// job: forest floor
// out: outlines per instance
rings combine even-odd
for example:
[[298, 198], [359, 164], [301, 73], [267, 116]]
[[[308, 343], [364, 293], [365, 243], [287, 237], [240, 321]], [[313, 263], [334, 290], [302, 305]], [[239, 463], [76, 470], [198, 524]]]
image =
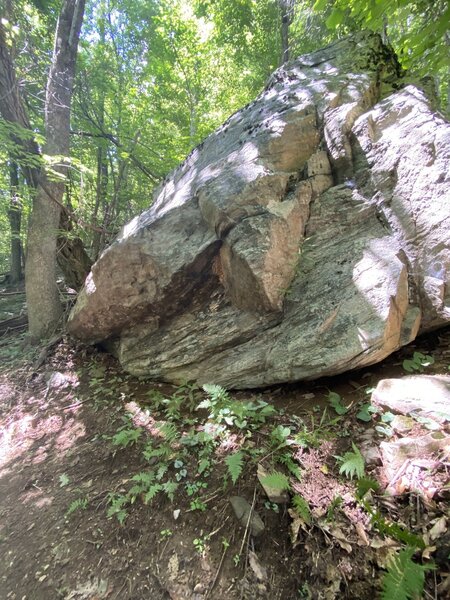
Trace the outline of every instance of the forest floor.
[[[425, 368], [427, 373], [448, 374], [450, 329], [420, 339], [377, 366], [332, 379], [257, 391], [228, 393], [214, 385], [203, 391], [190, 384], [178, 388], [126, 375], [109, 355], [62, 338], [35, 367], [39, 351], [26, 345], [23, 333], [11, 331], [0, 338], [0, 594], [2, 600], [98, 599], [142, 600], [183, 599], [353, 599], [390, 598], [397, 583], [407, 597], [411, 580], [425, 576], [424, 598], [450, 598], [449, 552], [448, 462], [438, 460], [428, 474], [427, 488], [397, 490], [393, 496], [385, 493], [387, 482], [376, 455], [363, 460], [357, 448], [397, 437], [384, 415], [369, 411], [370, 390], [383, 378], [404, 376], [403, 360], [419, 350], [435, 360]], [[0, 317], [16, 315], [23, 296], [0, 296]], [[392, 567], [395, 556], [400, 561], [397, 573]], [[414, 423], [417, 435], [424, 423]], [[386, 572], [395, 579], [386, 582]]]

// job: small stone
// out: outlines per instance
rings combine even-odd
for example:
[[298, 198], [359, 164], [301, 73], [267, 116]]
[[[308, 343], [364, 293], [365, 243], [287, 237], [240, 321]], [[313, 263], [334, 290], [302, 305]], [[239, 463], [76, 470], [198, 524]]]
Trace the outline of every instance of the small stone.
[[235, 514], [241, 525], [245, 528], [249, 519], [249, 515], [251, 514], [249, 526], [252, 535], [255, 537], [259, 536], [265, 529], [264, 523], [258, 513], [252, 509], [250, 504], [242, 497], [235, 496], [229, 499]]
[[395, 415], [390, 425], [394, 431], [401, 433], [406, 432], [410, 430], [414, 427], [415, 422], [413, 418], [403, 415]]
[[366, 465], [376, 465], [381, 463], [381, 459], [379, 450], [378, 446], [366, 445], [360, 448], [361, 454], [363, 455]]

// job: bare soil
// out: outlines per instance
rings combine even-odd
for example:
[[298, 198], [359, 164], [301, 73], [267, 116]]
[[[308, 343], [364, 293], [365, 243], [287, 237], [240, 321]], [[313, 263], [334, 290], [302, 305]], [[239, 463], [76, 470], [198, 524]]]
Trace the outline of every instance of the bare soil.
[[[256, 462], [249, 461], [234, 486], [226, 476], [225, 456], [217, 460], [201, 498], [207, 509], [193, 511], [186, 486], [180, 485], [172, 502], [161, 493], [148, 505], [139, 498], [129, 507], [123, 524], [107, 513], [111, 494], [123, 494], [129, 487], [131, 477], [148, 467], [142, 453], [143, 439], [122, 449], [111, 442], [131, 412], [134, 424], [143, 428], [145, 438], [152, 436], [145, 417], [152, 409], [148, 391], [154, 389], [169, 397], [173, 388], [127, 376], [110, 356], [65, 340], [53, 348], [38, 371], [32, 367], [38, 352], [25, 346], [22, 334], [12, 332], [0, 339], [0, 599], [17, 600], [88, 599], [129, 600], [270, 598], [284, 600], [304, 598], [324, 599], [343, 598], [363, 599], [381, 597], [381, 579], [389, 557], [403, 545], [394, 536], [378, 531], [364, 507], [355, 500], [355, 481], [340, 475], [336, 459], [373, 430], [375, 421], [364, 423], [355, 417], [363, 402], [367, 402], [367, 390], [383, 377], [405, 375], [400, 362], [414, 350], [408, 347], [377, 367], [325, 381], [233, 395], [237, 399], [261, 398], [283, 411], [250, 439], [254, 448], [264, 448], [274, 422], [310, 432], [311, 441], [295, 449], [295, 458], [303, 474], [301, 481], [292, 481], [291, 496], [297, 492], [309, 503], [310, 516], [302, 519], [289, 504], [271, 505], [256, 477]], [[443, 516], [449, 521], [447, 464], [436, 471], [436, 493], [428, 499], [411, 492], [396, 497], [374, 494], [371, 502], [387, 521], [401, 524], [414, 534], [423, 535]], [[450, 598], [448, 558], [450, 543], [447, 529], [416, 560], [433, 560], [437, 569], [426, 573], [426, 598]], [[448, 372], [450, 331], [445, 331], [417, 342], [416, 347], [435, 356], [435, 363], [427, 372]], [[234, 496], [244, 497], [261, 517], [266, 529], [254, 538], [234, 515], [229, 499]], [[329, 389], [339, 393], [350, 410], [340, 419], [325, 405]], [[238, 431], [229, 444], [239, 447], [242, 432]], [[367, 468], [371, 477], [378, 477], [379, 464]]]

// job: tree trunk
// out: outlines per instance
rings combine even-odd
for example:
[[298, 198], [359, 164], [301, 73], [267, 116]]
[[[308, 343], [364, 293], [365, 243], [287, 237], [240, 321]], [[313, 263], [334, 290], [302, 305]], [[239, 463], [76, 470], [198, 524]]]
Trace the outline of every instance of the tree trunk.
[[58, 157], [67, 157], [69, 153], [70, 121], [70, 110], [78, 42], [84, 11], [85, 0], [63, 0], [55, 34], [55, 42], [52, 61], [47, 83], [45, 106], [46, 141], [43, 152], [60, 163], [47, 171], [29, 166], [30, 155], [39, 156], [39, 150], [32, 136], [32, 131], [18, 87], [3, 25], [0, 22], [0, 81], [2, 92], [0, 100], [0, 110], [4, 119], [12, 123], [21, 130], [26, 130], [31, 134], [25, 141], [13, 133], [11, 137], [16, 143], [18, 156], [14, 159], [25, 164], [25, 174], [28, 183], [36, 189], [29, 229], [25, 270], [29, 326], [29, 332], [32, 339], [38, 340], [48, 336], [56, 327], [63, 312], [56, 283], [56, 258], [57, 240], [68, 165]]
[[279, 6], [281, 14], [281, 42], [282, 46], [281, 59], [280, 63], [281, 65], [289, 61], [290, 57], [289, 29], [293, 19], [295, 0], [279, 0]]
[[8, 211], [8, 216], [10, 224], [11, 235], [10, 268], [10, 279], [11, 283], [16, 284], [23, 278], [22, 265], [22, 254], [20, 234], [21, 232], [21, 226], [22, 206], [19, 195], [19, 181], [18, 164], [14, 161], [10, 161], [9, 165], [10, 177], [10, 207]]
[[66, 284], [71, 288], [77, 291], [81, 289], [84, 283], [85, 279], [91, 268], [92, 262], [85, 250], [82, 240], [77, 236], [70, 235], [72, 229], [72, 223], [67, 212], [62, 210], [59, 224], [60, 232], [68, 233], [69, 235], [59, 235], [57, 241], [57, 260], [59, 268], [62, 270]]

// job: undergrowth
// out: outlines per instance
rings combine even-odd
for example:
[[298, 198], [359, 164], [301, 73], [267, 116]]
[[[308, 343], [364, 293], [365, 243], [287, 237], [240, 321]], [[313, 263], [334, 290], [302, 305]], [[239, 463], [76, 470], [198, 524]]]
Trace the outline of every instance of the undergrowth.
[[[129, 477], [118, 491], [109, 491], [107, 515], [124, 525], [134, 504], [140, 502], [149, 506], [158, 498], [165, 497], [169, 503], [184, 495], [186, 511], [206, 512], [217, 491], [217, 472], [222, 474], [222, 492], [239, 485], [245, 472], [253, 477], [257, 471], [259, 482], [265, 489], [287, 497], [290, 503], [289, 514], [309, 531], [313, 528], [324, 531], [340, 517], [344, 500], [337, 495], [323, 517], [319, 518], [299, 491], [304, 473], [297, 457], [299, 453], [320, 448], [324, 440], [335, 440], [349, 435], [342, 423], [353, 409], [358, 420], [367, 421], [376, 417], [368, 404], [353, 408], [345, 405], [339, 395], [333, 392], [328, 393], [329, 410], [323, 410], [319, 419], [312, 413], [308, 421], [293, 415], [287, 416], [259, 397], [242, 401], [234, 398], [221, 386], [209, 384], [200, 389], [193, 384], [185, 384], [168, 397], [155, 389], [148, 392], [149, 405], [140, 408], [140, 424], [136, 427], [133, 414], [116, 414], [119, 421], [116, 433], [109, 438], [115, 452], [126, 451], [140, 452], [143, 468]], [[346, 487], [353, 490], [354, 502], [367, 516], [374, 531], [400, 545], [400, 550], [391, 558], [381, 585], [383, 600], [416, 598], [421, 595], [426, 567], [413, 561], [414, 554], [423, 548], [423, 540], [406, 528], [392, 521], [377, 509], [374, 498], [379, 492], [378, 482], [367, 475], [363, 455], [353, 440], [350, 449], [335, 458], [334, 472], [346, 481]], [[93, 368], [91, 382], [95, 405], [98, 409], [111, 395], [104, 393], [105, 374]], [[78, 510], [87, 510], [89, 498], [76, 498], [69, 507], [67, 516]], [[199, 554], [204, 554], [208, 539], [207, 534], [194, 539], [193, 544]], [[268, 511], [279, 512], [279, 505], [269, 497], [264, 505]], [[216, 488], [210, 489], [212, 472]], [[323, 473], [328, 473], [329, 466], [323, 464]], [[235, 562], [239, 565], [239, 554]]]

